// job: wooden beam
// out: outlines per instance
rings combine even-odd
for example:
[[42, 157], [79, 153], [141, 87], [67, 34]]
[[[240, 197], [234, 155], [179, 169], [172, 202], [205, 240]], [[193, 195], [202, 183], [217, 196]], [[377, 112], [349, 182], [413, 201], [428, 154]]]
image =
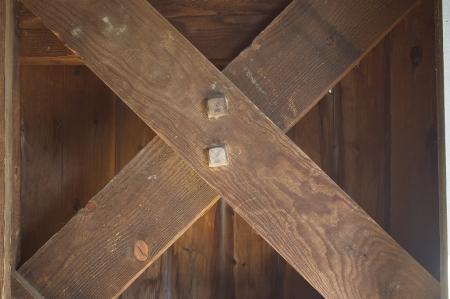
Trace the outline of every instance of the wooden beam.
[[[317, 289], [327, 298], [439, 298], [439, 284], [340, 189], [259, 110], [160, 15], [147, 3], [140, 1], [118, 1], [106, 4], [102, 1], [64, 2], [25, 0], [26, 4], [53, 30], [148, 124], [210, 185]], [[384, 5], [358, 1], [337, 1], [331, 4], [313, 1], [304, 4], [296, 1], [276, 20], [279, 25], [295, 24], [292, 31], [283, 32], [299, 53], [308, 54], [307, 65], [314, 61], [315, 81], [299, 70], [304, 81], [309, 81], [301, 92], [314, 94], [317, 86], [328, 86], [338, 80], [346, 68], [335, 68], [331, 58], [338, 58], [345, 65], [354, 63], [371, 45], [365, 46], [367, 32], [376, 35], [392, 27], [388, 19], [393, 16], [398, 18], [410, 9], [413, 1], [398, 1], [385, 12]], [[55, 285], [67, 283], [59, 277], [52, 277], [51, 288], [44, 274], [45, 268], [31, 270], [27, 263], [20, 271], [29, 281], [35, 281], [37, 289], [46, 296], [61, 297], [61, 293], [52, 290]], [[305, 52], [295, 42], [297, 37], [305, 37], [299, 30], [303, 22], [312, 23], [324, 31], [315, 29], [313, 35], [331, 48], [328, 52]], [[140, 232], [141, 237], [128, 245], [130, 263], [142, 262], [148, 258], [148, 252], [160, 252], [160, 246]], [[229, 115], [212, 121], [206, 117], [205, 98], [224, 93], [228, 100]], [[209, 168], [206, 161], [208, 147], [220, 144], [227, 145], [230, 166]], [[246, 76], [263, 98], [267, 92], [248, 68], [243, 68]], [[263, 33], [270, 49], [270, 36], [279, 36], [279, 32], [271, 26]], [[257, 39], [250, 49], [241, 54], [243, 58], [251, 51], [259, 52], [263, 40]], [[328, 17], [334, 26], [320, 27], [322, 17]], [[92, 203], [85, 208], [87, 213], [94, 212], [98, 204]], [[349, 23], [340, 16], [348, 11], [353, 22]], [[364, 33], [359, 31], [360, 25], [369, 23]], [[122, 273], [133, 266], [122, 264]], [[377, 27], [373, 28], [370, 20], [377, 20]], [[292, 118], [299, 118], [303, 114], [294, 113]], [[84, 289], [66, 287], [66, 291]], [[335, 26], [340, 24], [343, 30], [339, 32]], [[37, 258], [49, 260], [38, 253]], [[76, 263], [86, 264], [75, 258]], [[369, 19], [364, 12], [371, 13]]]
[[[292, 0], [281, 0], [249, 1], [235, 0], [231, 1], [225, 0], [212, 1], [176, 0], [172, 1], [162, 0], [148, 0], [151, 4], [213, 63], [219, 65], [225, 65], [232, 61], [256, 36], [265, 27], [289, 4]], [[20, 8], [20, 32], [21, 64], [36, 64], [40, 65], [53, 64], [85, 64], [68, 49], [54, 35], [23, 3]]]
[[17, 239], [15, 234], [18, 228], [17, 223], [18, 203], [19, 178], [18, 171], [19, 155], [18, 157], [19, 141], [19, 133], [18, 128], [20, 116], [19, 111], [18, 84], [18, 54], [16, 33], [17, 13], [13, 0], [6, 0], [0, 2], [0, 106], [0, 212], [1, 216], [0, 227], [0, 275], [0, 298], [10, 298], [10, 283], [11, 263], [15, 264], [16, 243]]
[[43, 297], [15, 270], [12, 270], [11, 277], [11, 298], [14, 299], [43, 299]]
[[450, 186], [450, 131], [449, 127], [450, 111], [450, 24], [448, 23], [450, 6], [447, 1], [435, 0], [436, 49], [436, 60], [437, 70], [436, 74], [438, 131], [438, 163], [440, 215], [440, 261], [441, 299], [449, 299], [449, 251], [448, 247], [450, 243], [449, 232], [450, 217], [449, 212], [450, 194], [449, 190]]

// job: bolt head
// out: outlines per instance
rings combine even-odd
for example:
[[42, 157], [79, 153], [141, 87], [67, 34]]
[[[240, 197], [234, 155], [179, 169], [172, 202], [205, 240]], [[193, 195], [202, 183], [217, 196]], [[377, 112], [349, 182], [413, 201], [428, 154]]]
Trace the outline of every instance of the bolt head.
[[96, 207], [94, 203], [90, 202], [85, 206], [84, 211], [86, 213], [92, 213], [95, 209]]
[[226, 145], [222, 145], [218, 146], [212, 147], [208, 149], [209, 165], [211, 167], [216, 167], [229, 165], [229, 161], [227, 149]]
[[139, 240], [135, 243], [133, 252], [136, 259], [137, 260], [142, 262], [147, 260], [148, 256], [148, 247], [146, 243], [142, 240]]
[[207, 104], [208, 118], [217, 118], [219, 117], [228, 115], [228, 102], [226, 96], [221, 96], [223, 97], [217, 97], [211, 98], [207, 100]]

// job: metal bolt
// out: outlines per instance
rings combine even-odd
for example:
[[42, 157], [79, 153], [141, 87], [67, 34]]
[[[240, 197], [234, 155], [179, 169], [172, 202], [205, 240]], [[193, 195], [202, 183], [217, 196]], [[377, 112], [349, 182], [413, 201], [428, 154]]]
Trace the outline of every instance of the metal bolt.
[[146, 243], [142, 240], [137, 240], [134, 247], [134, 255], [136, 259], [137, 260], [142, 262], [147, 260], [148, 256], [148, 248]]
[[207, 104], [208, 118], [217, 118], [219, 117], [228, 115], [228, 101], [227, 99], [224, 95], [220, 97], [216, 97], [208, 99], [207, 100]]
[[227, 149], [226, 145], [222, 145], [218, 146], [212, 147], [208, 149], [209, 165], [211, 167], [215, 167], [229, 165], [229, 162]]
[[83, 209], [85, 213], [92, 213], [95, 209], [96, 207], [94, 203], [90, 202], [85, 206], [85, 208]]

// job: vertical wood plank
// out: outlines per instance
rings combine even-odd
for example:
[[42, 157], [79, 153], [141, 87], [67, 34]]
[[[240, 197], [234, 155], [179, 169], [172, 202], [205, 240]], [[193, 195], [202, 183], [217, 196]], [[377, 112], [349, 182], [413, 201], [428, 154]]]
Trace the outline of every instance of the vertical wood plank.
[[434, 0], [425, 0], [412, 12], [392, 31], [391, 65], [391, 110], [392, 120], [391, 173], [392, 196], [391, 205], [391, 236], [435, 277], [439, 279], [439, 223], [437, 153], [437, 130], [436, 101], [434, 4]]
[[[168, 269], [166, 269], [168, 276], [168, 292], [166, 296], [170, 298], [221, 298], [222, 294], [223, 254], [223, 230], [224, 221], [223, 214], [224, 202], [221, 198], [179, 238], [168, 251]], [[225, 66], [216, 66], [221, 71]]]
[[223, 298], [277, 298], [277, 271], [278, 253], [239, 215], [227, 204], [224, 204], [224, 271], [224, 275]]
[[448, 212], [450, 177], [446, 175], [450, 168], [450, 130], [448, 125], [450, 117], [450, 80], [449, 76], [443, 74], [449, 74], [450, 50], [450, 24], [446, 21], [450, 16], [450, 3], [439, 0], [435, 0], [435, 17], [436, 39], [436, 71], [437, 121], [438, 143], [438, 176], [439, 190], [440, 254], [440, 268], [441, 296], [442, 299], [448, 298], [449, 294], [449, 279], [448, 272], [449, 268], [448, 259], [449, 250], [448, 225], [450, 220]]
[[221, 219], [219, 203], [216, 203], [183, 234], [173, 245], [169, 250], [170, 256], [170, 273], [171, 278], [170, 285], [170, 298], [221, 298], [221, 277], [222, 273], [221, 268]]
[[43, 299], [43, 297], [15, 270], [12, 270], [11, 277], [11, 295], [12, 299]]
[[63, 178], [62, 203], [62, 224], [67, 223], [78, 210], [86, 205], [89, 199], [104, 187], [115, 174], [115, 108], [116, 98], [114, 93], [95, 75], [85, 66], [65, 66], [65, 75], [63, 155], [62, 174]]
[[2, 220], [0, 222], [0, 237], [2, 241], [0, 243], [0, 298], [10, 298], [10, 288], [11, 262], [16, 262], [11, 258], [11, 254], [15, 252], [14, 244], [10, 244], [17, 239], [10, 233], [14, 228], [14, 207], [17, 202], [17, 190], [18, 178], [16, 171], [18, 166], [17, 155], [18, 142], [17, 135], [18, 131], [17, 126], [19, 118], [18, 90], [17, 79], [18, 74], [16, 32], [17, 13], [13, 0], [6, 0], [0, 2], [0, 118], [0, 216]]
[[12, 135], [13, 148], [11, 164], [14, 169], [13, 196], [12, 216], [11, 239], [11, 252], [10, 250], [11, 266], [15, 270], [20, 259], [20, 80], [19, 51], [18, 16], [19, 6], [19, 2], [16, 0], [12, 0], [13, 9], [11, 24], [13, 32], [11, 37], [12, 43], [12, 48], [10, 48], [12, 59], [12, 63], [13, 73], [11, 77], [12, 91]]
[[335, 118], [337, 151], [336, 158], [335, 181], [353, 199], [383, 228], [387, 229], [385, 211], [390, 207], [385, 203], [389, 197], [389, 158], [386, 150], [389, 145], [389, 93], [388, 55], [386, 53], [386, 40], [382, 40], [349, 74], [342, 79], [336, 91], [336, 111]]
[[[326, 94], [324, 98], [305, 115], [287, 134], [308, 156], [332, 178], [333, 162], [333, 149], [334, 125], [333, 120], [334, 98], [333, 94]], [[278, 298], [283, 299], [291, 298], [308, 299], [323, 298], [317, 291], [280, 256], [278, 257], [278, 279], [279, 293]]]
[[[117, 97], [116, 98], [116, 159], [116, 174], [156, 135], [132, 110]], [[122, 299], [133, 299], [146, 298], [161, 299], [165, 298], [167, 280], [166, 278], [167, 256], [165, 252], [161, 257], [156, 260], [145, 272], [124, 291], [120, 297]]]
[[60, 229], [61, 217], [61, 188], [62, 150], [62, 127], [64, 75], [64, 66], [21, 66], [20, 84], [21, 112], [21, 232], [22, 236], [21, 253], [21, 264], [28, 260], [38, 249]]

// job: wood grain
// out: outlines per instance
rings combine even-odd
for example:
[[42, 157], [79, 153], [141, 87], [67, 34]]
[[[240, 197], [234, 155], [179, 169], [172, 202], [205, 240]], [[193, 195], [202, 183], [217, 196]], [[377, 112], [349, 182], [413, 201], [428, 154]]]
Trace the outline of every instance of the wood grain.
[[[292, 0], [254, 0], [250, 1], [236, 0], [229, 1], [225, 0], [206, 1], [184, 0], [150, 0], [149, 2], [174, 26], [204, 55], [214, 63], [223, 65], [227, 64], [249, 45], [254, 38], [289, 4]], [[83, 64], [83, 62], [61, 43], [47, 27], [22, 4], [20, 11], [21, 45], [21, 64]]]
[[[85, 62], [98, 75], [148, 124], [170, 144], [172, 148], [236, 210], [326, 298], [341, 297], [356, 298], [381, 297], [438, 298], [440, 285], [425, 270], [402, 249], [339, 188], [233, 85], [148, 4], [140, 1], [116, 2], [106, 7], [101, 1], [71, 2], [62, 2], [24, 1], [51, 29], [56, 31]], [[213, 122], [204, 117], [204, 99], [208, 92], [225, 92], [231, 98], [229, 109], [235, 113]], [[205, 163], [205, 149], [216, 142], [225, 142], [230, 150], [230, 166], [211, 169]], [[315, 2], [306, 7], [295, 1], [285, 14], [277, 18], [278, 23], [288, 20], [304, 20], [299, 12], [308, 13], [328, 10]], [[388, 15], [376, 15], [380, 11], [370, 5], [370, 11], [381, 24], [391, 15], [397, 13], [399, 18], [413, 3], [397, 2], [398, 6], [390, 7]], [[24, 265], [20, 271], [26, 277], [37, 279], [41, 275]], [[42, 293], [51, 292], [46, 281], [37, 281], [37, 289]], [[362, 9], [369, 7], [356, 2], [351, 4], [353, 9], [359, 4]], [[325, 78], [323, 85], [329, 86], [334, 80]], [[52, 287], [61, 282], [61, 277], [57, 277], [53, 283]], [[323, 68], [324, 73], [329, 73], [329, 68]], [[179, 134], [177, 127], [184, 133]], [[355, 51], [362, 55], [364, 51]]]
[[341, 81], [336, 89], [336, 113], [335, 117], [337, 149], [336, 158], [335, 182], [346, 192], [385, 230], [389, 229], [389, 190], [389, 135], [390, 131], [389, 94], [390, 81], [389, 66], [389, 40], [383, 40], [345, 77]]
[[[333, 179], [334, 154], [334, 105], [335, 97], [333, 94], [327, 93], [321, 101], [316, 105], [295, 125], [291, 128], [287, 134], [292, 140], [297, 145], [324, 171]], [[310, 299], [323, 298], [290, 264], [280, 256], [278, 259], [278, 276], [279, 298], [297, 298], [301, 299], [306, 298]]]
[[437, 123], [438, 153], [438, 173], [439, 195], [439, 219], [440, 225], [439, 229], [440, 233], [440, 264], [441, 298], [447, 298], [449, 294], [448, 273], [448, 243], [447, 208], [446, 167], [446, 149], [445, 134], [445, 123], [444, 86], [444, 62], [443, 29], [443, 4], [441, 0], [435, 0], [435, 19], [436, 41], [436, 71]]
[[115, 114], [116, 96], [106, 85], [85, 66], [66, 66], [64, 76], [65, 80], [64, 89], [63, 136], [62, 184], [62, 205], [61, 220], [63, 225], [69, 221], [82, 207], [110, 181], [115, 174], [115, 129], [116, 119]]
[[11, 274], [11, 298], [14, 299], [43, 299], [43, 297], [32, 287], [31, 286], [17, 271], [13, 270]]
[[[125, 167], [141, 149], [145, 147], [156, 135], [136, 114], [116, 96], [116, 135], [115, 139], [116, 159], [115, 164], [117, 173]], [[166, 295], [166, 286], [168, 282], [167, 277], [167, 265], [168, 263], [166, 251], [148, 267], [143, 274], [142, 274], [121, 294], [120, 299], [156, 298], [164, 299]]]
[[216, 203], [183, 234], [173, 245], [169, 250], [170, 258], [170, 281], [169, 286], [171, 298], [220, 298], [222, 293], [221, 244], [222, 239], [221, 224], [222, 215], [221, 214], [220, 204]]
[[435, 54], [434, 23], [434, 0], [425, 0], [392, 31], [391, 59], [392, 63], [391, 72], [392, 83], [391, 88], [392, 141], [391, 152], [391, 186], [392, 191], [391, 212], [391, 235], [438, 280], [439, 278], [440, 265], [439, 252], [439, 218], [438, 193], [436, 85], [435, 71], [436, 67]]
[[19, 143], [17, 138], [19, 121], [18, 72], [16, 34], [16, 25], [17, 21], [14, 3], [12, 0], [9, 0], [0, 2], [0, 105], [0, 197], [0, 240], [0, 298], [10, 298], [10, 284], [11, 262], [15, 263], [15, 258], [10, 256], [16, 252], [17, 238], [12, 231], [18, 227], [13, 223], [18, 218], [13, 213], [17, 211], [17, 196], [19, 177], [17, 152]]
[[[224, 207], [224, 225], [225, 229], [224, 246], [224, 298], [324, 298], [287, 262], [243, 219], [226, 203]], [[315, 162], [328, 174], [332, 174], [333, 158], [333, 95], [328, 94], [316, 105], [295, 125], [288, 131], [287, 136], [295, 143]]]
[[[161, 139], [157, 137], [141, 150], [132, 161], [115, 176], [111, 182], [90, 201], [96, 206], [92, 213], [86, 213], [83, 209], [30, 260], [25, 265], [38, 262], [43, 271], [43, 276], [36, 272], [37, 276], [29, 281], [32, 285], [54, 281], [47, 291], [41, 292], [45, 297], [70, 298], [82, 297], [87, 298], [114, 298], [120, 294], [195, 221], [201, 215], [219, 198]], [[145, 263], [136, 261], [133, 254], [134, 241], [138, 239], [149, 240], [149, 257]], [[71, 269], [71, 273], [63, 274], [56, 270], [64, 265]], [[143, 293], [135, 288], [127, 292], [126, 296]]]
[[62, 126], [64, 87], [64, 66], [21, 66], [20, 86], [21, 110], [21, 173], [21, 232], [22, 236], [21, 257], [21, 264], [26, 261], [61, 228], [62, 179], [61, 172], [62, 166], [63, 136]]
[[20, 32], [20, 65], [56, 65], [60, 64], [73, 65], [79, 65], [84, 63], [71, 51], [49, 30], [40, 29], [34, 30], [22, 29]]
[[20, 259], [20, 245], [21, 241], [20, 226], [20, 81], [19, 48], [18, 21], [18, 17], [19, 1], [13, 0], [13, 14], [11, 22], [14, 32], [10, 38], [12, 39], [12, 54], [12, 63], [13, 73], [10, 78], [12, 86], [12, 122], [11, 126], [12, 130], [12, 136], [13, 148], [11, 162], [14, 169], [13, 198], [11, 232], [11, 240], [10, 261], [12, 269], [16, 269]]

